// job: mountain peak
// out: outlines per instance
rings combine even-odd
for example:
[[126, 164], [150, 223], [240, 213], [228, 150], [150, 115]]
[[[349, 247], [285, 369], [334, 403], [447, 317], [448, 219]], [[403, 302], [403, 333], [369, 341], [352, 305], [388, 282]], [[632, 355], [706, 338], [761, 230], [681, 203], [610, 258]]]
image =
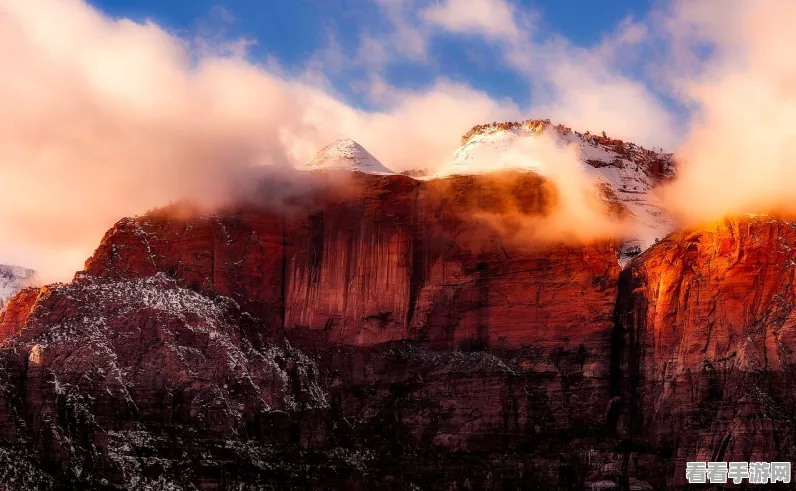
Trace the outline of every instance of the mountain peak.
[[349, 138], [345, 138], [336, 141], [323, 148], [311, 159], [299, 167], [303, 170], [347, 170], [373, 174], [394, 174], [394, 172], [386, 167], [357, 142]]

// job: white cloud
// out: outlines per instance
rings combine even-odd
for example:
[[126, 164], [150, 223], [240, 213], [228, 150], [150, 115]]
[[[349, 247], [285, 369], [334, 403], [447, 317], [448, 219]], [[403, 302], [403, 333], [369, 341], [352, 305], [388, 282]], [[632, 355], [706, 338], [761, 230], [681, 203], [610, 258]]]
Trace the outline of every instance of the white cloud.
[[518, 23], [518, 14], [514, 6], [504, 0], [445, 0], [422, 10], [419, 15], [425, 22], [442, 28], [451, 33], [469, 35], [477, 35], [491, 41], [505, 41], [516, 43], [523, 41], [526, 36], [526, 31]]

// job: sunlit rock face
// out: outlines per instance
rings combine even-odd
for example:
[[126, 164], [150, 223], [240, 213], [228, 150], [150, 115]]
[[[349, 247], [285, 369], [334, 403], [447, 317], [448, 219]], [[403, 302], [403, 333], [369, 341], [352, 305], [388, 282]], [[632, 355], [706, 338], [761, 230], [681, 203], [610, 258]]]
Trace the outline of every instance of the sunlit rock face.
[[415, 339], [450, 348], [469, 343], [513, 348], [529, 345], [555, 346], [581, 332], [610, 328], [618, 267], [613, 243], [605, 242], [587, 246], [539, 245], [509, 242], [487, 224], [472, 218], [479, 211], [500, 212], [509, 200], [522, 202], [528, 216], [546, 214], [556, 196], [543, 180], [531, 173], [506, 176], [464, 176], [422, 183], [403, 176], [356, 176], [342, 195], [313, 197], [304, 214], [242, 211], [229, 214], [205, 216], [181, 222], [164, 215], [122, 220], [108, 233], [94, 256], [87, 263], [87, 273], [100, 276], [139, 276], [165, 272], [200, 291], [234, 298], [250, 314], [284, 328], [290, 337], [320, 340], [323, 344], [368, 346], [389, 341]]
[[620, 279], [617, 334], [623, 338], [625, 347], [616, 367], [616, 389], [627, 397], [628, 433], [656, 447], [672, 451], [669, 475], [679, 484], [684, 484], [685, 461], [763, 461], [792, 460], [796, 453], [793, 441], [794, 388], [796, 329], [794, 278], [796, 267], [793, 249], [796, 245], [796, 222], [765, 216], [744, 216], [698, 230], [674, 233], [632, 262]]

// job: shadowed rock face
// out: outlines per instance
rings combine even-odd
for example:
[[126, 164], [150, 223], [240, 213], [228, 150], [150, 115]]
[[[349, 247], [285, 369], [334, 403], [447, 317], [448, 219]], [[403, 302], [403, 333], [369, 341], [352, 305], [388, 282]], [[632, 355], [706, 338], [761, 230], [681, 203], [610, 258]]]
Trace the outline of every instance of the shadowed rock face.
[[22, 291], [0, 315], [0, 462], [12, 462], [0, 479], [20, 484], [17, 488], [90, 487], [153, 489], [239, 488], [278, 489], [583, 489], [593, 485], [645, 489], [679, 486], [686, 460], [793, 460], [791, 349], [793, 268], [789, 251], [796, 241], [796, 231], [789, 223], [766, 218], [734, 220], [705, 231], [677, 233], [644, 253], [620, 274], [614, 245], [530, 244], [499, 233], [475, 217], [484, 210], [495, 214], [521, 205], [526, 216], [545, 215], [555, 203], [555, 194], [538, 176], [473, 176], [421, 183], [401, 176], [356, 176], [344, 186], [311, 192], [278, 213], [252, 205], [212, 215], [183, 215], [173, 208], [118, 222], [72, 284]]
[[[159, 474], [187, 473], [193, 481], [205, 475], [215, 480], [224, 478], [213, 465], [193, 467], [199, 458], [217, 464], [258, 447], [249, 440], [265, 439], [271, 442], [285, 442], [293, 438], [311, 448], [315, 441], [307, 434], [323, 437], [324, 433], [291, 425], [287, 412], [303, 414], [302, 421], [312, 425], [315, 413], [325, 414], [328, 404], [313, 362], [287, 344], [271, 339], [261, 325], [225, 297], [210, 298], [178, 286], [173, 279], [157, 276], [133, 279], [116, 279], [79, 276], [70, 284], [43, 288], [16, 334], [5, 340], [0, 355], [2, 398], [0, 421], [4, 442], [26, 462], [37, 461], [49, 477], [38, 485], [58, 484], [76, 486], [87, 481], [102, 484], [103, 480], [135, 488], [159, 485]], [[40, 477], [35, 474], [23, 477], [28, 480]]]

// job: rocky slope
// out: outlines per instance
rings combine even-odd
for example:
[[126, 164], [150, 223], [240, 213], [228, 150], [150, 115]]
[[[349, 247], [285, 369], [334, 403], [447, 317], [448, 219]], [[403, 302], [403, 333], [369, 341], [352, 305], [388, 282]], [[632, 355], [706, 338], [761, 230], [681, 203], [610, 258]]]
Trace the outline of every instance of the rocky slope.
[[614, 243], [571, 245], [521, 242], [477, 217], [485, 210], [497, 213], [521, 203], [527, 217], [544, 216], [556, 202], [555, 189], [532, 173], [475, 175], [427, 181], [359, 173], [340, 186], [316, 188], [278, 212], [251, 204], [209, 215], [194, 215], [176, 206], [115, 224], [72, 284], [23, 290], [0, 316], [0, 459], [0, 481], [15, 489], [66, 487], [163, 489], [663, 489], [682, 486], [686, 460], [794, 460], [792, 379], [795, 224], [771, 217], [744, 217], [701, 230], [678, 232], [648, 249], [620, 272]]
[[[18, 465], [4, 469], [0, 481], [14, 489], [94, 486], [133, 489], [163, 489], [178, 480], [186, 483], [221, 482], [229, 485], [246, 479], [247, 466], [290, 481], [291, 469], [257, 469], [264, 457], [283, 458], [291, 452], [288, 446], [275, 451], [266, 445], [294, 439], [310, 446], [322, 433], [313, 431], [314, 414], [328, 411], [327, 395], [318, 384], [316, 364], [281, 340], [223, 296], [212, 299], [180, 286], [172, 279], [160, 274], [133, 279], [103, 278], [80, 275], [71, 283], [21, 293], [0, 318], [6, 332], [0, 352], [2, 403], [0, 411], [4, 451], [15, 456]], [[230, 462], [246, 462], [228, 477]], [[290, 419], [300, 413], [302, 424]]]

